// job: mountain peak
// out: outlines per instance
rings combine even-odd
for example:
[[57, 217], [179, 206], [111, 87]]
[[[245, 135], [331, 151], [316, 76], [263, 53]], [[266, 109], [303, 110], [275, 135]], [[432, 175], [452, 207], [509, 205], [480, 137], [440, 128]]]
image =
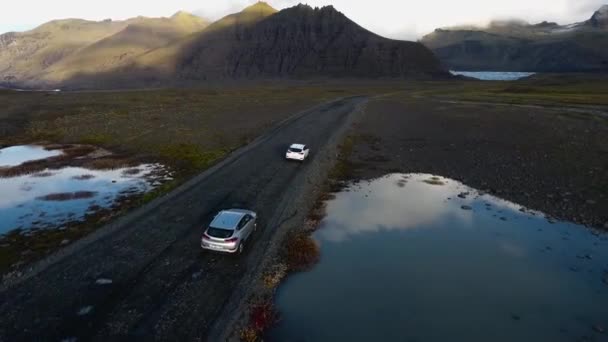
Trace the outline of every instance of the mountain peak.
[[188, 17], [192, 16], [193, 15], [189, 13], [181, 10], [171, 16], [171, 18]]
[[608, 5], [604, 5], [598, 9], [593, 15], [589, 21], [587, 22], [590, 26], [601, 29], [608, 29]]
[[267, 3], [263, 1], [258, 1], [258, 2], [252, 5], [245, 8], [242, 12], [249, 12], [274, 13], [278, 11], [275, 9]]

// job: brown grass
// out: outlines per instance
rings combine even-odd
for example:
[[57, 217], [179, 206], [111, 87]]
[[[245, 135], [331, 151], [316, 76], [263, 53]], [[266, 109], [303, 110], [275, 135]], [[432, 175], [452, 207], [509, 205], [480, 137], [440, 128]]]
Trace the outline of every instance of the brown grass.
[[97, 148], [93, 146], [87, 145], [69, 145], [68, 147], [63, 149], [64, 154], [71, 159], [78, 157], [87, 155], [97, 150]]
[[84, 168], [92, 170], [113, 170], [133, 166], [134, 161], [124, 158], [119, 158], [108, 157], [104, 158], [100, 158], [91, 160], [87, 162], [83, 165]]
[[241, 341], [248, 342], [255, 342], [259, 340], [258, 332], [253, 328], [251, 327], [247, 327], [243, 329], [242, 329], [240, 333], [240, 337]]
[[269, 271], [264, 274], [263, 279], [264, 286], [268, 289], [275, 289], [278, 285], [287, 274], [288, 269], [287, 265], [282, 263], [278, 263], [280, 264], [273, 265]]
[[445, 185], [445, 182], [442, 181], [441, 178], [434, 176], [430, 178], [423, 181], [425, 183], [432, 185], [436, 185], [440, 186]]
[[95, 176], [94, 175], [86, 174], [85, 175], [81, 175], [72, 177], [72, 179], [76, 180], [80, 180], [84, 181], [85, 180], [89, 180], [95, 178]]
[[290, 271], [303, 271], [311, 268], [318, 260], [320, 256], [320, 250], [318, 244], [307, 234], [303, 232], [297, 232], [289, 235], [286, 240], [285, 245], [285, 261]]
[[73, 200], [86, 199], [94, 197], [97, 195], [97, 192], [85, 191], [77, 191], [79, 192], [63, 193], [54, 193], [43, 196], [37, 198], [38, 200], [49, 201], [68, 201]]

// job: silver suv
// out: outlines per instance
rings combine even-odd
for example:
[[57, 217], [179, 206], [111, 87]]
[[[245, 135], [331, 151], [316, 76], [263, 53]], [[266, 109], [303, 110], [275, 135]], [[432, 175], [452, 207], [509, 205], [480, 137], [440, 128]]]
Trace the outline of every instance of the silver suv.
[[242, 253], [246, 242], [257, 227], [257, 214], [253, 211], [238, 209], [231, 209], [219, 212], [215, 217], [203, 234], [201, 241], [201, 246], [203, 249], [228, 253]]

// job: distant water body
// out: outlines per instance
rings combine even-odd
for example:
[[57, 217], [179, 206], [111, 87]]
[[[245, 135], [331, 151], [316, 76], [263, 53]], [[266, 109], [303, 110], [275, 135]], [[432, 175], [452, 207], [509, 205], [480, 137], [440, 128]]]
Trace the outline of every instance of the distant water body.
[[449, 71], [454, 75], [460, 75], [477, 79], [481, 80], [494, 81], [513, 81], [528, 77], [536, 74], [532, 72], [498, 72], [482, 71], [478, 72], [466, 71]]

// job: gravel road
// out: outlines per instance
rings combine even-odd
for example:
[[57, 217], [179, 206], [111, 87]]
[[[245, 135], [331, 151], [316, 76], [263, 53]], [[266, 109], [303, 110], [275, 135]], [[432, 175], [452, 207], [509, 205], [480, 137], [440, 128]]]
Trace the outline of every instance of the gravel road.
[[[317, 158], [344, 128], [353, 114], [367, 99], [362, 97], [352, 97], [327, 103], [295, 115], [215, 167], [169, 195], [139, 209], [65, 251], [43, 262], [28, 275], [17, 281], [3, 284], [0, 294], [0, 341], [60, 341], [66, 339], [105, 341], [112, 340], [206, 340], [211, 327], [243, 278], [256, 270], [281, 222], [288, 218], [284, 201], [320, 181], [319, 177], [310, 177], [311, 181], [301, 181], [314, 171], [313, 166], [318, 164]], [[251, 208], [259, 213], [260, 220], [256, 234], [242, 256], [220, 255], [202, 251], [198, 245], [202, 229], [217, 211], [233, 207]], [[288, 162], [282, 158], [286, 147], [293, 142], [307, 143], [311, 148], [311, 160], [304, 163]]]

